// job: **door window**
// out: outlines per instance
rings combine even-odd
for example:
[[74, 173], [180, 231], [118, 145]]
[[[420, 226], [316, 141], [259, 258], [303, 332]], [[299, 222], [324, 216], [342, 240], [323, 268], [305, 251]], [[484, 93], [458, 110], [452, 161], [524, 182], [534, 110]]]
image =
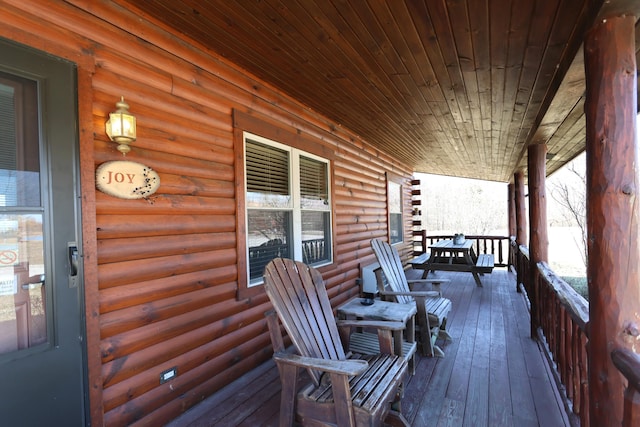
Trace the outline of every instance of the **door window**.
[[37, 90], [36, 82], [0, 72], [0, 354], [26, 349], [46, 342], [48, 334], [47, 321], [47, 299], [45, 293], [45, 271], [43, 225], [43, 209], [41, 199], [39, 138]]

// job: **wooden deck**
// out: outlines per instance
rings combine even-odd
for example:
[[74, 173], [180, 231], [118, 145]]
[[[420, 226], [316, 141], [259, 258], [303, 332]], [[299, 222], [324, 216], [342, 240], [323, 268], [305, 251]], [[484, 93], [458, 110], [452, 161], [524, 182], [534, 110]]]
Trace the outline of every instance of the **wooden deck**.
[[[436, 272], [437, 276], [451, 279], [450, 283], [443, 286], [443, 294], [452, 301], [453, 307], [449, 317], [448, 329], [453, 338], [453, 342], [439, 342], [445, 353], [445, 358], [419, 358], [415, 376], [409, 381], [402, 405], [402, 411], [413, 426], [565, 426], [570, 425], [544, 356], [536, 342], [530, 339], [528, 314], [521, 294], [515, 292], [515, 279], [503, 269], [495, 269], [493, 274], [483, 276], [484, 288], [476, 287], [471, 274], [456, 272]], [[197, 426], [277, 426], [280, 387], [279, 378], [274, 364], [270, 361], [236, 381], [168, 425], [172, 427]]]

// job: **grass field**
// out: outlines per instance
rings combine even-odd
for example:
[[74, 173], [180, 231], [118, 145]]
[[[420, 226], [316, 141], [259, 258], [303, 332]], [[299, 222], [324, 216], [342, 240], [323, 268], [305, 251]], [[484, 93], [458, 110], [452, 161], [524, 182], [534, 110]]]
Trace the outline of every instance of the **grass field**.
[[571, 286], [581, 295], [588, 300], [587, 278], [583, 276], [581, 277], [561, 276], [564, 281]]
[[561, 277], [581, 295], [588, 300], [586, 273], [586, 268], [581, 253], [583, 246], [580, 237], [580, 231], [578, 227], [549, 227], [549, 264], [553, 271]]

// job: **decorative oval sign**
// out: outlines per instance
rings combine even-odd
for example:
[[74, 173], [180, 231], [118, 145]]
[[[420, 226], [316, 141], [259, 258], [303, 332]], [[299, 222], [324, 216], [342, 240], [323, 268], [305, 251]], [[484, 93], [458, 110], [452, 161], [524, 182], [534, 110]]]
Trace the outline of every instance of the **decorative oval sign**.
[[134, 199], [145, 198], [155, 193], [160, 185], [160, 177], [153, 169], [143, 164], [131, 161], [110, 161], [100, 165], [96, 171], [96, 185], [99, 190], [112, 196], [125, 199]]

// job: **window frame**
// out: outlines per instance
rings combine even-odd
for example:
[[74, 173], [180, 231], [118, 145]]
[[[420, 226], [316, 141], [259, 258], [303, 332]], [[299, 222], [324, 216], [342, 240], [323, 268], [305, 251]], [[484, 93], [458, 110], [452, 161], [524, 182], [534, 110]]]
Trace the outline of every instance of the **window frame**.
[[[334, 172], [333, 167], [335, 156], [333, 151], [320, 140], [303, 133], [300, 129], [275, 122], [271, 119], [260, 117], [255, 113], [247, 113], [233, 109], [233, 128], [234, 142], [236, 194], [237, 205], [236, 222], [237, 276], [237, 293], [236, 298], [240, 300], [251, 298], [264, 293], [262, 282], [251, 284], [249, 274], [247, 237], [248, 233], [246, 189], [245, 140], [245, 134], [269, 141], [280, 148], [284, 147], [294, 150], [300, 155], [327, 162], [328, 174], [329, 222], [331, 243], [328, 248], [330, 255], [327, 263], [316, 266], [321, 272], [333, 264], [335, 256], [335, 199], [333, 193]], [[301, 248], [296, 248], [295, 244], [302, 241], [294, 240], [294, 253], [302, 259]], [[298, 216], [303, 210], [298, 206]]]
[[[272, 207], [268, 201], [263, 204], [256, 203], [251, 207], [247, 202], [245, 212], [245, 222], [249, 228], [249, 211], [264, 212], [275, 211], [288, 212], [290, 232], [287, 244], [290, 248], [292, 258], [299, 261], [304, 259], [303, 251], [304, 231], [303, 216], [305, 212], [318, 212], [327, 213], [329, 217], [329, 230], [324, 229], [325, 233], [331, 231], [331, 209], [327, 207], [320, 209], [303, 206], [302, 161], [302, 157], [321, 163], [326, 167], [327, 189], [327, 197], [330, 198], [330, 184], [328, 180], [330, 169], [330, 162], [326, 159], [290, 146], [244, 131], [243, 136], [243, 142], [245, 150], [245, 180], [248, 175], [247, 160], [247, 144], [251, 142], [272, 148], [285, 153], [287, 157], [286, 186], [289, 191], [287, 202], [279, 206]], [[314, 268], [332, 263], [332, 253], [329, 249], [328, 259], [314, 264]], [[249, 275], [248, 288], [263, 284], [261, 278], [251, 280], [251, 272]], [[245, 188], [245, 198], [247, 193]]]

